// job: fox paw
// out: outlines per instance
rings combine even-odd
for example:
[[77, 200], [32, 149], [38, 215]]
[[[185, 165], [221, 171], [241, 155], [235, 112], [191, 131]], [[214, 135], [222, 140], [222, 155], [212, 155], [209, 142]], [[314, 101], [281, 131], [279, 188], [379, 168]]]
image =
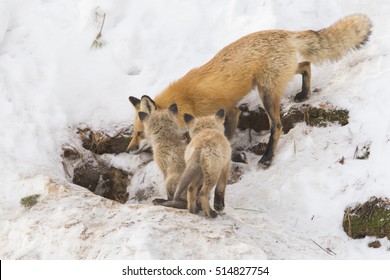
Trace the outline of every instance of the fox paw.
[[225, 204], [224, 206], [224, 202], [225, 201], [222, 200], [214, 202], [214, 207], [216, 211], [221, 212], [224, 210]]
[[216, 218], [218, 216], [217, 212], [216, 212], [213, 210], [211, 210], [210, 213], [209, 218]]
[[247, 164], [248, 162], [246, 155], [244, 152], [240, 152], [236, 151], [232, 153], [231, 161], [239, 163], [243, 163]]
[[259, 160], [258, 165], [258, 166], [262, 168], [263, 169], [268, 169], [269, 165], [270, 167], [271, 161], [272, 160], [263, 157]]
[[151, 202], [155, 205], [160, 205], [168, 201], [169, 200], [158, 198], [155, 199]]
[[309, 97], [309, 93], [307, 92], [300, 92], [296, 94], [294, 98], [294, 101], [298, 103], [306, 101]]

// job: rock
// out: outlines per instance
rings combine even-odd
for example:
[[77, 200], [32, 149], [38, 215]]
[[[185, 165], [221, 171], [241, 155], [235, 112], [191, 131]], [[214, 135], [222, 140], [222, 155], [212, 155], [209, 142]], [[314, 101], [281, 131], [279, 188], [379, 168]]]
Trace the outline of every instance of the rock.
[[361, 238], [368, 236], [376, 236], [377, 238], [381, 238], [386, 237], [390, 240], [390, 200], [387, 198], [383, 198], [371, 197], [369, 201], [357, 205], [353, 207], [348, 207], [345, 211], [343, 220], [342, 224], [343, 228], [347, 235], [354, 239]]
[[365, 160], [369, 158], [370, 154], [370, 148], [371, 144], [369, 143], [367, 143], [363, 145], [358, 145], [355, 150], [354, 157], [352, 158], [360, 160]]
[[381, 246], [381, 245], [380, 241], [376, 240], [377, 241], [370, 242], [368, 245], [368, 247], [373, 248], [380, 248]]

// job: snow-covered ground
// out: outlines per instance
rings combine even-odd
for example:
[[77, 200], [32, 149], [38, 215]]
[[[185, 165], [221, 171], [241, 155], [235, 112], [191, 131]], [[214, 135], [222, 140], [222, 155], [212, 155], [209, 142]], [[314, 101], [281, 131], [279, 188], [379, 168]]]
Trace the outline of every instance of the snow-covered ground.
[[[278, 0], [169, 0], [165, 1], [95, 0], [1, 0], [0, 8], [0, 259], [320, 259], [390, 259], [390, 242], [384, 238], [380, 249], [369, 249], [366, 244], [374, 238], [352, 240], [342, 231], [341, 223], [345, 207], [374, 195], [390, 197], [390, 95], [388, 83], [390, 79], [390, 34], [390, 4], [383, 1], [361, 0], [282, 1]], [[225, 212], [214, 220], [183, 211], [153, 206], [149, 200], [139, 204], [131, 200], [123, 205], [104, 199], [68, 182], [61, 163], [62, 145], [76, 143], [75, 128], [84, 123], [96, 129], [133, 123], [134, 111], [127, 99], [129, 95], [156, 95], [172, 81], [182, 76], [189, 70], [206, 62], [223, 46], [250, 32], [267, 29], [320, 29], [351, 13], [365, 13], [375, 24], [370, 41], [363, 49], [346, 55], [341, 61], [313, 67], [312, 87], [321, 89], [306, 102], [312, 106], [327, 103], [350, 111], [349, 125], [342, 127], [335, 125], [325, 128], [313, 128], [300, 123], [286, 135], [281, 136], [272, 166], [267, 170], [259, 170], [256, 165], [259, 157], [249, 154], [249, 163], [241, 180], [227, 188]], [[137, 156], [122, 154], [114, 158], [107, 156], [116, 166], [136, 172], [128, 188], [131, 197], [137, 189], [153, 186], [163, 195], [163, 177], [153, 161], [138, 171], [136, 167], [146, 155]], [[299, 90], [300, 76], [290, 83], [283, 102], [284, 108], [292, 105], [291, 97]], [[31, 194], [41, 194], [38, 204], [29, 210], [20, 206], [20, 199]], [[369, 160], [354, 160], [355, 149], [370, 143], [371, 150]], [[103, 14], [106, 14], [101, 48], [91, 49], [91, 44], [99, 31]], [[260, 102], [255, 93], [246, 98], [256, 105]], [[255, 142], [268, 135], [253, 135]], [[343, 156], [345, 164], [338, 163]]]

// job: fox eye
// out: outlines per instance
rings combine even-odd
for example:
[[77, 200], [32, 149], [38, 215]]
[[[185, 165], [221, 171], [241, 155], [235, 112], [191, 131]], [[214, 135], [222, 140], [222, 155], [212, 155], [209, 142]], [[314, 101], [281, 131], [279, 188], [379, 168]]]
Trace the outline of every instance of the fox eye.
[[144, 134], [144, 132], [142, 131], [138, 131], [137, 134], [138, 137], [142, 137]]

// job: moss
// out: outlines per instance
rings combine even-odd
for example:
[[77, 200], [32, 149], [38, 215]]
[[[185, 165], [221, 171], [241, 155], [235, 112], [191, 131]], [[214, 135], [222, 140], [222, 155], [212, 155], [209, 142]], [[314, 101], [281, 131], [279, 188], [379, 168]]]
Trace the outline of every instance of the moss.
[[[308, 105], [292, 106], [287, 112], [281, 112], [281, 118], [284, 133], [288, 133], [295, 125], [296, 123], [303, 122], [310, 126], [326, 127], [331, 123], [338, 123], [342, 126], [349, 124], [349, 111], [344, 109], [313, 107]], [[257, 132], [269, 129], [269, 122], [268, 117], [264, 109], [258, 106], [255, 110], [250, 110], [248, 104], [243, 104], [239, 106], [240, 112], [238, 128], [242, 130], [247, 129], [251, 129]]]
[[20, 204], [24, 207], [29, 209], [31, 208], [38, 203], [38, 198], [41, 196], [38, 194], [34, 194], [36, 195], [31, 195], [23, 198], [21, 199]]
[[349, 123], [348, 118], [349, 120], [349, 114], [348, 110], [342, 109], [328, 109], [326, 110], [322, 108], [312, 107], [308, 107], [306, 111], [305, 112], [305, 122], [309, 125], [313, 126], [326, 127], [330, 123], [338, 122], [341, 126], [347, 125]]
[[343, 228], [347, 235], [354, 239], [359, 238], [363, 238], [366, 236], [375, 236], [379, 238], [388, 237], [386, 238], [390, 239], [390, 203], [389, 199], [385, 198], [380, 198], [372, 197], [370, 200], [362, 204], [358, 204], [357, 206], [353, 207], [348, 207], [345, 211], [343, 221]]

